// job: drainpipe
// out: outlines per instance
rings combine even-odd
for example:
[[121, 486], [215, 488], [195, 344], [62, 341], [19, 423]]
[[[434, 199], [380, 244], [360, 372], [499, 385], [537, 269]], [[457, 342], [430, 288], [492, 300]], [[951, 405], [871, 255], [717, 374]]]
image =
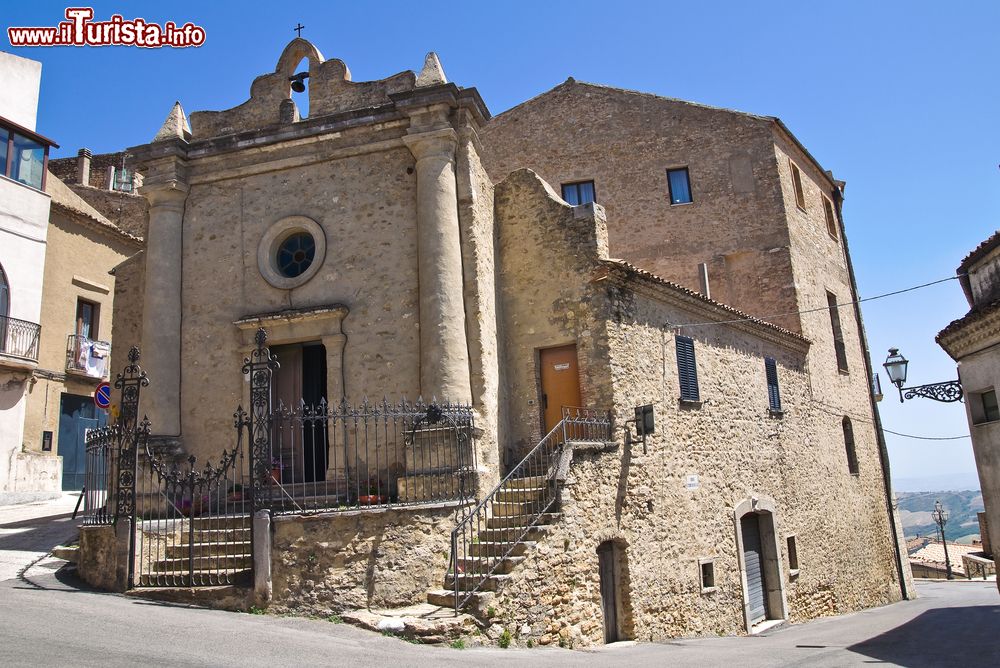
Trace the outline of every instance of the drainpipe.
[[835, 205], [839, 223], [840, 235], [844, 250], [852, 294], [852, 298], [867, 377], [867, 392], [873, 416], [886, 500], [887, 510], [900, 589], [903, 600], [909, 600], [899, 539], [893, 511], [893, 495], [890, 474], [888, 454], [879, 410], [871, 389], [871, 384], [874, 377], [870, 357], [870, 352], [862, 318], [855, 275], [848, 245], [842, 211], [843, 197], [843, 186], [838, 184], [835, 193]]

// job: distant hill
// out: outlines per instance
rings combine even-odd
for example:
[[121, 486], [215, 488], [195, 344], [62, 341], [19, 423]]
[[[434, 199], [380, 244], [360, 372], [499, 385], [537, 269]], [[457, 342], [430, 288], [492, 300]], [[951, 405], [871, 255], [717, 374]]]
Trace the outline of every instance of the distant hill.
[[950, 515], [945, 527], [946, 536], [949, 542], [970, 542], [973, 537], [978, 538], [979, 532], [977, 513], [984, 509], [982, 494], [979, 490], [961, 491], [919, 492], [901, 492], [897, 494], [899, 513], [905, 537], [926, 536], [937, 536], [938, 529], [931, 516], [935, 501], [939, 500]]

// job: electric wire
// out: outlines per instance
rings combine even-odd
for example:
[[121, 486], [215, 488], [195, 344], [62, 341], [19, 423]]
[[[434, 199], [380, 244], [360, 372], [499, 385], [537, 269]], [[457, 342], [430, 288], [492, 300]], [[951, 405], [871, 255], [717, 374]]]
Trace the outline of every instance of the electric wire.
[[793, 315], [798, 315], [830, 310], [837, 308], [885, 298], [921, 289], [945, 282], [959, 279], [967, 274], [957, 274], [957, 275], [873, 296], [831, 305], [761, 317], [749, 317], [727, 320], [680, 324], [671, 324], [670, 327], [677, 329], [712, 325], [731, 324], [754, 321], [762, 321], [769, 322], [775, 319]]

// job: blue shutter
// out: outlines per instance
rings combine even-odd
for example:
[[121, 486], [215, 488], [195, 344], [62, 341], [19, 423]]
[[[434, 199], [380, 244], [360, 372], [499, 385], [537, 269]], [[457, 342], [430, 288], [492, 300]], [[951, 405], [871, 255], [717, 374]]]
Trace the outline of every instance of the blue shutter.
[[765, 367], [768, 393], [769, 407], [772, 411], [781, 411], [781, 403], [776, 364], [774, 358], [765, 358]]
[[681, 399], [685, 401], [700, 401], [697, 372], [693, 338], [682, 336], [676, 336], [675, 340]]

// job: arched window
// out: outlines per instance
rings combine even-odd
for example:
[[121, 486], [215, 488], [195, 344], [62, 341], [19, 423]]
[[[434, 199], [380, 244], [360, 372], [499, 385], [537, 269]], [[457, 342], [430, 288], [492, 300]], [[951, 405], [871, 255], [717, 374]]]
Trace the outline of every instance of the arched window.
[[845, 446], [849, 472], [855, 475], [859, 474], [859, 470], [852, 424], [850, 418], [845, 416], [842, 423], [843, 429]]

